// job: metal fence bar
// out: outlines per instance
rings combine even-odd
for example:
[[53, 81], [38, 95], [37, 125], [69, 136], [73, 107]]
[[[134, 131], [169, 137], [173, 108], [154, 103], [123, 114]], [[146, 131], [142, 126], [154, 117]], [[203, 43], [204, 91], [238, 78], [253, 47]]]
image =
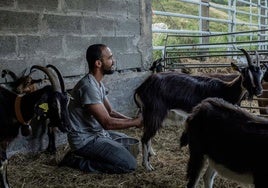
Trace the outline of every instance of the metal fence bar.
[[212, 37], [220, 36], [231, 35], [238, 35], [252, 33], [266, 31], [268, 31], [268, 28], [266, 29], [255, 30], [247, 31], [232, 32], [228, 33], [222, 32], [214, 33], [216, 34], [211, 33], [207, 35], [188, 35], [190, 34], [184, 35], [186, 34], [169, 35], [169, 37], [205, 37], [203, 36]]
[[[183, 14], [154, 10], [153, 11], [154, 14], [160, 16], [177, 17], [189, 19], [194, 19], [199, 20], [200, 24], [204, 20], [226, 24], [229, 26], [228, 34], [235, 32], [238, 25], [245, 26], [252, 28], [260, 29], [267, 28], [267, 15], [268, 9], [266, 1], [262, 2], [258, 0], [258, 3], [255, 3], [250, 0], [249, 1], [243, 0], [233, 0], [229, 1], [228, 5], [221, 5], [209, 2], [198, 1], [190, 0], [181, 0], [179, 1], [200, 6], [206, 6], [210, 8], [213, 8], [227, 12], [228, 16], [228, 19], [222, 19], [204, 16], [200, 13], [201, 9], [199, 7], [199, 11], [198, 15]], [[152, 29], [152, 33], [163, 33], [168, 35], [171, 34], [199, 34], [207, 36], [211, 34], [219, 34], [223, 32], [215, 31], [202, 31], [201, 25], [199, 30], [194, 31], [190, 30], [166, 29]], [[228, 35], [229, 39], [227, 40], [234, 42], [236, 41], [236, 37], [243, 36], [248, 36], [251, 38], [256, 37], [264, 39], [268, 38], [268, 31], [260, 31], [255, 35], [252, 33], [246, 33], [239, 35], [234, 36]], [[237, 3], [242, 3], [249, 7], [249, 12], [237, 9]], [[244, 21], [237, 20], [237, 14], [247, 15], [250, 17], [248, 22]], [[161, 50], [164, 48], [160, 46], [154, 46], [153, 49], [156, 50]], [[253, 18], [258, 19], [258, 24], [252, 22]], [[253, 8], [258, 9], [257, 13], [253, 13]], [[266, 47], [261, 46], [260, 49], [267, 49], [267, 45], [265, 43]], [[229, 46], [226, 47], [229, 48]]]

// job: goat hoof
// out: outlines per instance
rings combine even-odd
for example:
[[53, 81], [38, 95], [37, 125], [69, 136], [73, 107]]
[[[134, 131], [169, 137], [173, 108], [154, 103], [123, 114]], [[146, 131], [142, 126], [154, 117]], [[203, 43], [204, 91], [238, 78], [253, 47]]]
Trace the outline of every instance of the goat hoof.
[[30, 125], [22, 125], [21, 128], [21, 134], [24, 136], [28, 136], [32, 134], [32, 129]]
[[146, 167], [147, 171], [150, 172], [155, 170], [153, 166], [150, 164], [147, 166]]
[[150, 171], [154, 171], [155, 170], [153, 166], [150, 164], [149, 163], [150, 169]]
[[149, 157], [154, 156], [157, 154], [152, 150], [150, 151], [149, 152]]
[[147, 163], [143, 162], [142, 164], [146, 169], [148, 172], [154, 171], [155, 170], [153, 166], [149, 163]]

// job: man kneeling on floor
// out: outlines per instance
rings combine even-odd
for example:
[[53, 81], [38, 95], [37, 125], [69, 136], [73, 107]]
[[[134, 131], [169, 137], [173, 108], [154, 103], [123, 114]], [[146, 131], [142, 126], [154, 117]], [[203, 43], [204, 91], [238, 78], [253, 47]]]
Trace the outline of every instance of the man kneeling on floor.
[[73, 98], [69, 103], [70, 127], [68, 133], [68, 141], [71, 148], [71, 151], [67, 153], [58, 166], [67, 166], [81, 170], [85, 172], [112, 173], [128, 173], [134, 171], [137, 166], [136, 160], [128, 150], [120, 143], [114, 140], [115, 138], [122, 137], [128, 137], [125, 134], [113, 131], [133, 127], [142, 128], [142, 116], [133, 119], [128, 117], [113, 110], [105, 94], [105, 88], [102, 82], [102, 80], [105, 74], [112, 74], [114, 71], [114, 62], [112, 53], [109, 47], [103, 44], [95, 44], [88, 47], [86, 57], [88, 63], [89, 73], [80, 80], [73, 89], [71, 94]]

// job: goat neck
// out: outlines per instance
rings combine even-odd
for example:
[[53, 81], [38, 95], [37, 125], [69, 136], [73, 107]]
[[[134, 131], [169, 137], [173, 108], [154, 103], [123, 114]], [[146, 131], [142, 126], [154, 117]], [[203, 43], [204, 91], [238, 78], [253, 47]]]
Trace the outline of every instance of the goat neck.
[[45, 86], [45, 87], [41, 89], [31, 93], [27, 94], [23, 96], [22, 95], [21, 102], [21, 111], [23, 119], [27, 122], [27, 121], [31, 120], [34, 116], [35, 111], [35, 107], [37, 103], [43, 95], [48, 95], [53, 92], [53, 90], [51, 86]]
[[48, 86], [43, 89], [39, 90], [30, 94], [24, 95], [17, 95], [15, 100], [14, 109], [15, 113], [15, 117], [18, 123], [21, 127], [21, 134], [24, 136], [28, 136], [32, 134], [32, 129], [30, 125], [31, 119], [34, 117], [35, 113], [35, 106], [37, 102], [42, 96], [42, 95], [47, 94], [51, 91], [48, 90], [51, 90], [52, 92], [51, 86]]
[[[242, 99], [246, 92], [247, 92], [245, 87], [243, 87], [242, 82], [243, 78], [242, 75], [240, 75], [233, 80], [229, 82], [225, 82], [227, 87], [226, 88], [225, 92], [226, 94], [226, 100], [234, 104], [236, 104], [240, 103]], [[234, 92], [235, 91], [237, 92]]]

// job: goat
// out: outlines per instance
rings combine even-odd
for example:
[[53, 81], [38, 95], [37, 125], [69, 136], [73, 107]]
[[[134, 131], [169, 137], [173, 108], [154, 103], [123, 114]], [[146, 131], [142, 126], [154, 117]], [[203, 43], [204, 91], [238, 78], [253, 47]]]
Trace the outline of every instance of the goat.
[[188, 162], [187, 170], [188, 188], [196, 187], [201, 171], [204, 166], [206, 160], [208, 160], [209, 165], [204, 176], [205, 187], [209, 187], [212, 188], [216, 171], [223, 176], [243, 183], [254, 184], [256, 188], [264, 187], [268, 187], [267, 177], [268, 179], [268, 153], [264, 151], [268, 146], [268, 120], [264, 118], [254, 115], [222, 99], [216, 98], [207, 98], [195, 107], [192, 112], [188, 117], [185, 123], [185, 129], [181, 137], [181, 147], [182, 147], [188, 144], [190, 156]]
[[[14, 81], [9, 83], [9, 84], [12, 90], [18, 94], [23, 94], [33, 92], [44, 87], [50, 83], [47, 79], [38, 79], [36, 80], [31, 77], [32, 73], [36, 71], [30, 71], [29, 75], [25, 75], [26, 70], [24, 70], [22, 76], [17, 76], [13, 71], [6, 69], [5, 68], [2, 72], [2, 78], [6, 78], [8, 74], [13, 80]], [[55, 133], [57, 125], [53, 125], [53, 128], [51, 124], [52, 123], [48, 123], [48, 133], [47, 131], [48, 137], [48, 145], [46, 151], [50, 153], [54, 153], [56, 152]], [[44, 109], [37, 109], [38, 119], [42, 121], [40, 122], [46, 124], [47, 122], [47, 118], [45, 112], [44, 114]], [[57, 74], [61, 84], [64, 92], [66, 92], [65, 87], [63, 83], [63, 79], [60, 73], [57, 69], [57, 68], [51, 65], [46, 66], [56, 71], [56, 75]]]
[[154, 60], [150, 68], [148, 69], [154, 73], [156, 73], [163, 72], [164, 66], [163, 67], [162, 63], [164, 60], [164, 58], [158, 58], [160, 59], [156, 59], [155, 62]]
[[21, 127], [21, 133], [23, 136], [27, 136], [31, 133], [30, 120], [34, 117], [36, 108], [40, 103], [46, 102], [48, 106], [47, 116], [49, 119], [51, 124], [57, 125], [63, 132], [69, 125], [68, 112], [67, 105], [68, 101], [68, 97], [66, 93], [63, 89], [62, 84], [55, 76], [52, 71], [47, 68], [36, 65], [31, 67], [31, 71], [35, 70], [39, 70], [44, 72], [48, 77], [52, 85], [46, 86], [40, 89], [30, 93], [22, 95], [19, 95], [2, 86], [0, 88], [0, 119], [1, 123], [0, 128], [0, 175], [1, 173], [0, 182], [0, 187], [8, 188], [9, 186], [7, 175], [7, 158], [6, 151], [9, 144], [18, 134]]
[[[164, 72], [164, 68], [165, 68], [163, 64], [161, 63], [166, 60], [163, 58], [159, 58], [154, 61], [153, 62], [150, 68], [148, 69], [151, 71], [153, 72], [151, 73], [157, 73]], [[181, 72], [183, 73], [187, 73], [188, 75], [189, 71], [186, 67], [182, 67], [184, 68], [181, 68]], [[174, 69], [173, 71], [175, 71]]]
[[213, 78], [209, 77], [188, 75], [188, 74], [170, 72], [153, 74], [148, 77], [134, 92], [134, 101], [141, 110], [143, 116], [144, 128], [144, 132], [141, 139], [143, 152], [143, 164], [148, 171], [154, 170], [149, 161], [150, 156], [155, 154], [151, 146], [151, 139], [161, 127], [163, 121], [167, 115], [168, 111], [172, 109], [179, 109], [187, 113], [191, 112], [192, 108], [202, 101], [204, 99], [210, 97], [220, 97], [234, 104], [239, 103], [246, 90], [248, 93], [248, 97], [251, 98], [255, 95], [258, 96], [262, 94], [262, 87], [261, 82], [263, 75], [263, 69], [261, 69], [259, 64], [253, 64], [249, 55], [244, 49], [240, 49], [246, 56], [248, 63], [247, 67], [240, 68], [232, 62], [230, 66], [241, 74], [231, 82], [226, 82]]
[[16, 93], [21, 94], [32, 92], [45, 86], [49, 84], [49, 81], [46, 79], [33, 79], [31, 76], [31, 75], [34, 71], [31, 72], [27, 75], [25, 75], [26, 69], [23, 71], [22, 76], [18, 76], [12, 71], [7, 69], [3, 69], [5, 70], [2, 70], [2, 78], [6, 78], [8, 74], [12, 78], [12, 82], [8, 83], [9, 87]]
[[[259, 111], [261, 116], [266, 116], [267, 118], [268, 110], [268, 101], [266, 100], [268, 97], [268, 71], [267, 67], [268, 65], [265, 63], [261, 64], [266, 68], [266, 70], [263, 77], [262, 88], [263, 86], [263, 92], [261, 96], [257, 97], [258, 106], [260, 107]], [[260, 57], [257, 51], [255, 51], [256, 57], [255, 62], [258, 64], [260, 64]]]

